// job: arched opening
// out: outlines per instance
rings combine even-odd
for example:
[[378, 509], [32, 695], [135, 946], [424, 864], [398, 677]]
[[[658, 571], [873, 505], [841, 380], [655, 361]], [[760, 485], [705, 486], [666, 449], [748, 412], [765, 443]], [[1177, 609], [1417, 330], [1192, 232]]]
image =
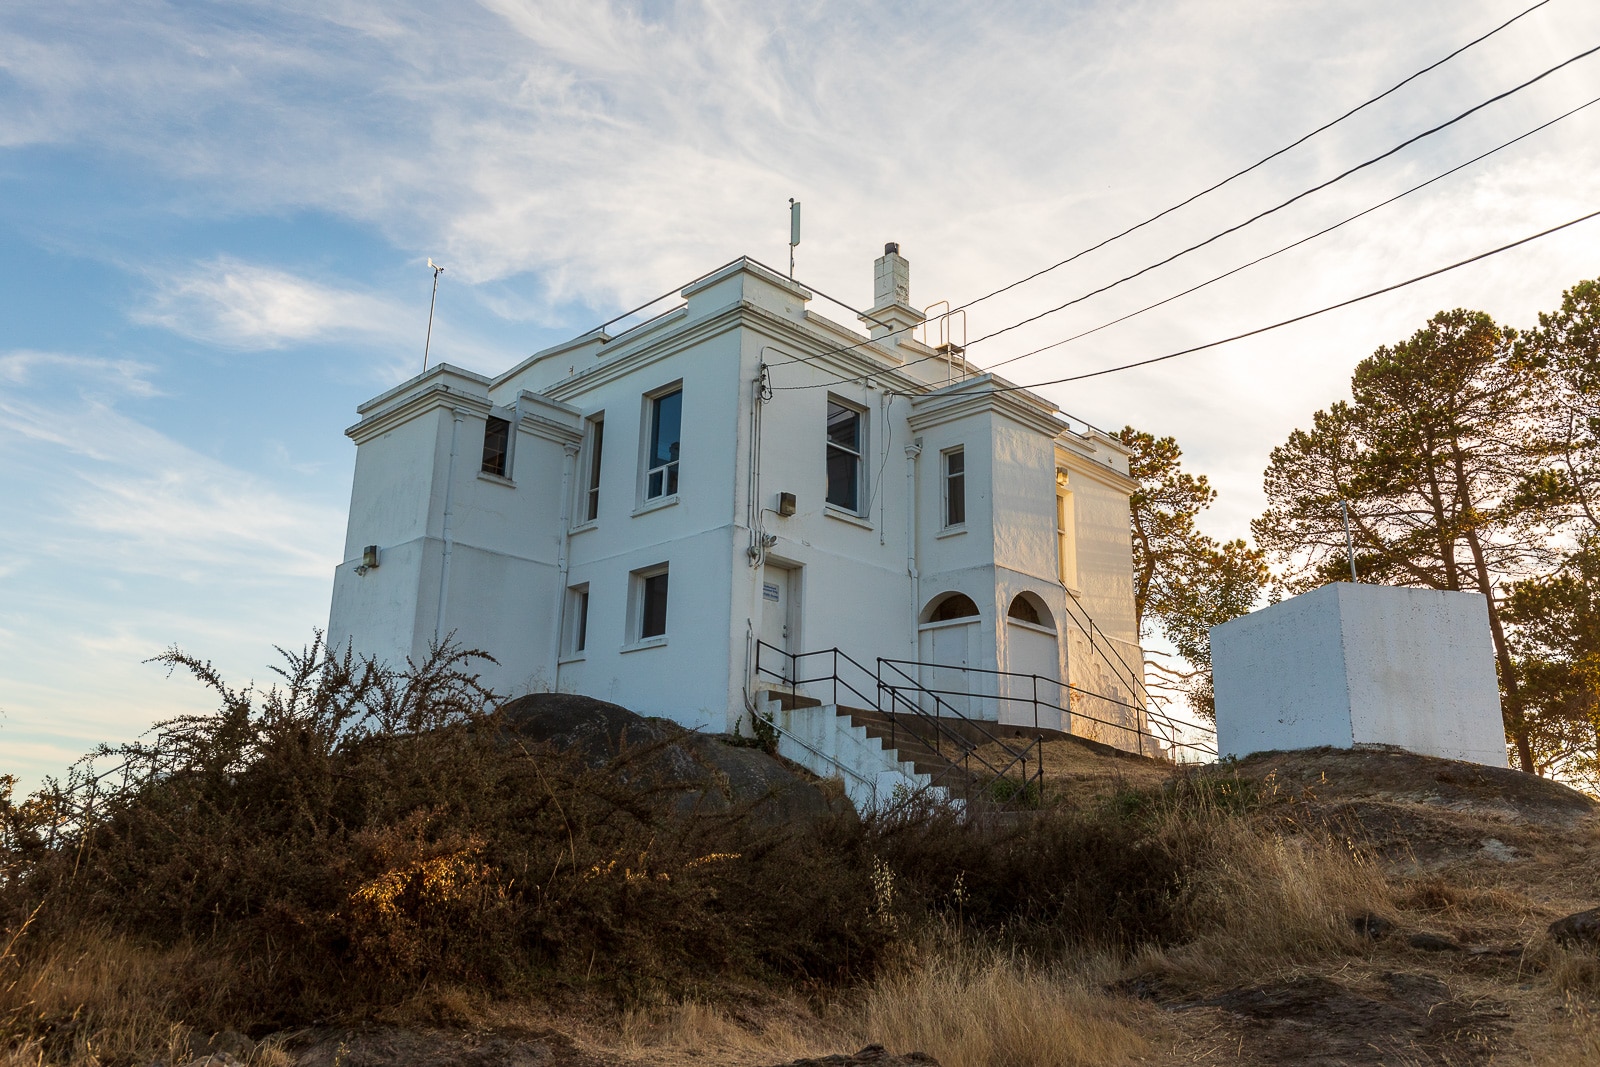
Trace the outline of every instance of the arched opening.
[[1008, 607], [1004, 654], [1008, 673], [1004, 680], [1007, 699], [1002, 703], [1001, 721], [1044, 726], [1054, 729], [1064, 729], [1069, 696], [1059, 681], [1061, 675], [1059, 646], [1052, 615], [1044, 601], [1034, 593], [1024, 592], [1015, 596]]
[[980, 612], [973, 598], [958, 592], [946, 592], [934, 598], [923, 611], [919, 630], [917, 680], [925, 691], [918, 699], [928, 713], [954, 711], [964, 716], [971, 712], [971, 680], [967, 669], [970, 664], [981, 660], [978, 648]]
[[1020, 593], [1013, 599], [1007, 612], [1008, 618], [1016, 621], [1054, 629], [1053, 617], [1046, 606], [1035, 595], [1028, 593]]
[[924, 614], [924, 622], [942, 622], [978, 617], [980, 613], [976, 603], [969, 597], [964, 594], [956, 592], [946, 594], [937, 599]]

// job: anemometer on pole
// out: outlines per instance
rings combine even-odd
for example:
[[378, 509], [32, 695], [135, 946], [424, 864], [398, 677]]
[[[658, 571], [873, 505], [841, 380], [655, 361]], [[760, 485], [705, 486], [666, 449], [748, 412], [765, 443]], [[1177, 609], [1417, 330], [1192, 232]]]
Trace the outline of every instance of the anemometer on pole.
[[795, 256], [794, 249], [801, 241], [801, 203], [790, 197], [790, 220], [791, 228], [789, 244], [789, 278], [793, 280], [794, 274]]
[[431, 329], [436, 301], [439, 275], [446, 269], [433, 263], [430, 256], [427, 261], [429, 267], [433, 272], [433, 284], [425, 345], [424, 360], [422, 370], [426, 372], [431, 344]]

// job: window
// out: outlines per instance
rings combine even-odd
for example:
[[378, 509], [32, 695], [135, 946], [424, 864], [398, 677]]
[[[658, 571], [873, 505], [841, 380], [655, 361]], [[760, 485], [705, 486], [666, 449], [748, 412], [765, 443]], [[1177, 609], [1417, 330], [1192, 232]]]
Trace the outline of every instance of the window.
[[976, 604], [969, 596], [958, 593], [952, 593], [940, 600], [930, 614], [928, 621], [933, 622], [953, 621], [959, 619], [976, 617], [980, 614]]
[[1013, 600], [1007, 612], [1008, 618], [1034, 625], [1044, 625], [1037, 609], [1031, 602], [1021, 595], [1017, 595]]
[[851, 512], [859, 513], [862, 485], [862, 412], [829, 398], [827, 410], [827, 436], [826, 453], [827, 485], [826, 502]]
[[1063, 585], [1070, 589], [1078, 589], [1078, 573], [1074, 532], [1075, 518], [1073, 495], [1066, 472], [1057, 472], [1056, 514], [1056, 530], [1060, 579]]
[[637, 572], [634, 576], [634, 596], [636, 604], [636, 639], [641, 641], [666, 635], [668, 600], [668, 571], [664, 566], [647, 572]]
[[603, 414], [591, 418], [587, 472], [588, 474], [583, 513], [585, 523], [594, 521], [598, 518], [601, 471], [603, 452], [604, 426]]
[[580, 656], [586, 651], [588, 615], [590, 598], [589, 587], [585, 585], [571, 587], [568, 592], [567, 633], [567, 655], [574, 657]]
[[481, 471], [503, 477], [507, 475], [507, 464], [510, 434], [510, 424], [508, 420], [490, 415], [486, 420]]
[[949, 527], [961, 525], [965, 523], [964, 449], [958, 448], [943, 453], [944, 481], [944, 526]]
[[649, 399], [649, 413], [648, 450], [646, 460], [646, 501], [674, 495], [678, 492], [682, 401], [682, 388]]

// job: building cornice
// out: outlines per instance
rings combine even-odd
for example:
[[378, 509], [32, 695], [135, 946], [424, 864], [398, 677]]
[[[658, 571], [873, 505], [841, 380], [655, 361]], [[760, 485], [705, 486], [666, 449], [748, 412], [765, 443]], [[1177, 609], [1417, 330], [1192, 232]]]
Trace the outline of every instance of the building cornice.
[[1065, 446], [1058, 440], [1056, 461], [1059, 468], [1066, 470], [1071, 474], [1087, 477], [1125, 494], [1131, 494], [1140, 488], [1140, 482], [1110, 465], [1109, 460], [1102, 461]]
[[[372, 413], [345, 431], [346, 435], [359, 445], [406, 422], [440, 408], [462, 409], [470, 414], [486, 417], [495, 409], [486, 396], [467, 393], [444, 382], [434, 382], [420, 391]], [[373, 404], [369, 403], [358, 410], [372, 410]]]
[[432, 368], [373, 397], [357, 407], [358, 414], [365, 416], [412, 390], [422, 391], [441, 383], [455, 383], [452, 387], [466, 395], [472, 385], [481, 386], [486, 392], [492, 380], [481, 374], [447, 363], [438, 363]]
[[1063, 430], [1062, 422], [1056, 417], [1057, 407], [1043, 398], [1024, 390], [996, 391], [1006, 383], [991, 374], [984, 374], [973, 378], [910, 398], [912, 411], [908, 421], [911, 430], [916, 432], [977, 413], [997, 414], [1054, 440]]

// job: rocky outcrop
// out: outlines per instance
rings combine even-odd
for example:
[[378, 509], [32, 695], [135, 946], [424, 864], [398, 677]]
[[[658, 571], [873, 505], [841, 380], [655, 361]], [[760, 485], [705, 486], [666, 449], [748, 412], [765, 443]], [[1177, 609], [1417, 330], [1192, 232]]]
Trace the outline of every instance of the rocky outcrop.
[[1555, 941], [1569, 948], [1600, 948], [1600, 908], [1594, 908], [1569, 915], [1550, 924], [1548, 932]]
[[680, 787], [678, 809], [724, 811], [747, 806], [751, 820], [759, 824], [780, 825], [854, 809], [844, 797], [799, 768], [758, 748], [733, 743], [722, 737], [687, 730], [669, 720], [642, 716], [618, 705], [575, 694], [543, 693], [516, 698], [498, 709], [514, 738], [575, 755], [591, 768], [605, 767], [630, 754], [635, 757], [618, 774], [644, 784]]

